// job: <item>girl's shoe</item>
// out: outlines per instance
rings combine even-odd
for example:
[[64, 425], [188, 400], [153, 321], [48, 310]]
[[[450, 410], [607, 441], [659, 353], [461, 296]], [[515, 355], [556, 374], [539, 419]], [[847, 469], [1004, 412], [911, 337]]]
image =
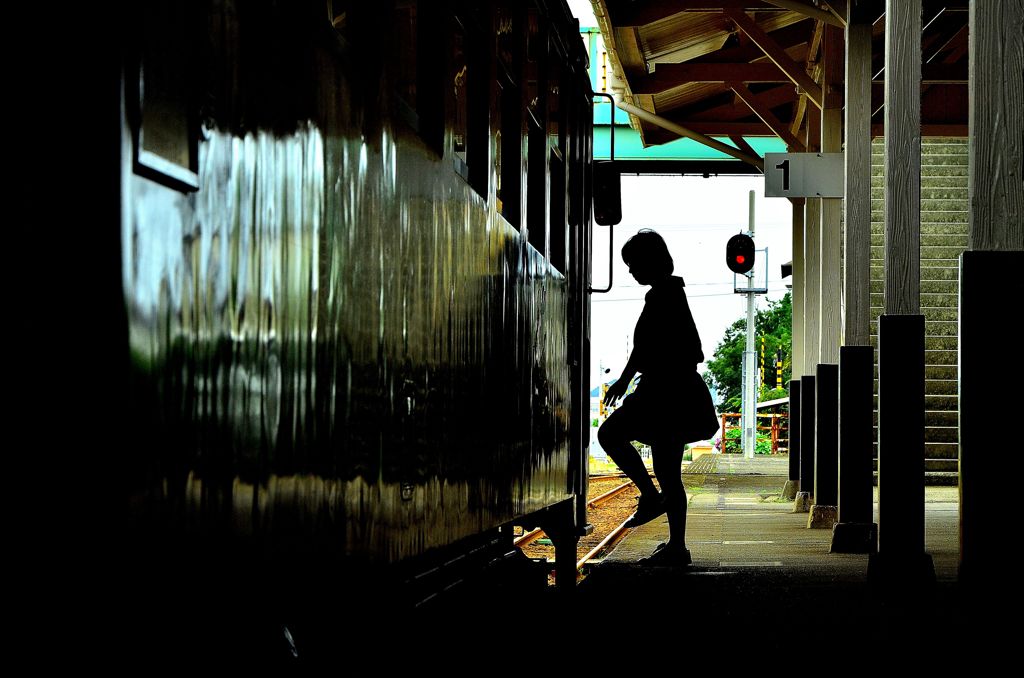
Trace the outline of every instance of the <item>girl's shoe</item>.
[[661, 543], [649, 557], [641, 558], [639, 562], [646, 565], [665, 566], [686, 567], [692, 565], [692, 559], [688, 549], [671, 547], [665, 543]]
[[655, 496], [649, 496], [641, 495], [638, 501], [637, 509], [634, 513], [626, 522], [624, 527], [631, 528], [645, 524], [662, 515], [666, 512], [666, 507], [661, 493]]

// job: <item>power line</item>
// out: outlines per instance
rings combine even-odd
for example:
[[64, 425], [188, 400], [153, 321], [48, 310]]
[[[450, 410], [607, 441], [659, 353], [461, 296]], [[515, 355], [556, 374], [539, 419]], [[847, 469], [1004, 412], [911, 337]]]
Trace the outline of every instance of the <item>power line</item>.
[[[591, 303], [605, 303], [614, 302], [637, 301], [645, 301], [644, 297], [608, 298], [593, 298]], [[721, 293], [697, 294], [688, 294], [687, 299], [698, 298], [721, 297], [732, 297], [737, 294], [734, 292], [725, 292]], [[782, 287], [769, 287], [767, 292], [777, 292], [789, 289], [784, 286]]]

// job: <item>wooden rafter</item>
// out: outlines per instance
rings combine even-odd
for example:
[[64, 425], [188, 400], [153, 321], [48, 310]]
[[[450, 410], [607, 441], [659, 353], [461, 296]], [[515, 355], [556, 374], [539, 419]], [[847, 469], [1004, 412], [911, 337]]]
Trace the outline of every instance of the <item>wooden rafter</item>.
[[753, 0], [652, 0], [647, 2], [622, 2], [610, 4], [608, 8], [613, 23], [616, 27], [631, 26], [644, 26], [687, 11], [717, 12], [724, 8], [733, 8], [751, 10], [771, 10], [776, 8], [770, 3]]
[[764, 106], [752, 92], [742, 83], [730, 82], [729, 86], [744, 103], [780, 138], [790, 147], [800, 151], [804, 150], [804, 144], [789, 130], [787, 126], [774, 115], [768, 107]]
[[[673, 118], [680, 121], [684, 119], [691, 120], [716, 121], [734, 121], [750, 116], [750, 108], [741, 101], [733, 101], [701, 110], [679, 111], [678, 115], [687, 117]], [[755, 95], [762, 105], [770, 109], [793, 101], [797, 98], [795, 92], [791, 85], [782, 85], [765, 90]]]
[[798, 133], [802, 126], [806, 111], [807, 103], [807, 97], [805, 94], [801, 94], [795, 108], [793, 119], [790, 124], [789, 130], [794, 136]]
[[843, 23], [844, 27], [847, 25], [848, 17], [848, 4], [846, 0], [828, 0], [822, 4], [831, 12]]
[[796, 0], [766, 0], [767, 2], [780, 8], [786, 9], [824, 22], [839, 27], [845, 27], [845, 22], [841, 21], [838, 16], [829, 11], [822, 10], [805, 2], [800, 2]]
[[746, 35], [788, 76], [790, 80], [805, 92], [820, 110], [823, 105], [823, 97], [821, 88], [808, 75], [801, 64], [794, 62], [778, 44], [741, 10], [728, 9], [724, 12], [737, 26]]
[[[754, 157], [760, 157], [756, 150], [749, 144], [743, 136], [739, 135], [730, 135], [729, 138], [740, 150]], [[763, 167], [758, 169], [763, 175]]]
[[634, 79], [631, 84], [633, 93], [659, 93], [691, 82], [714, 83], [724, 83], [729, 81], [752, 82], [789, 82], [787, 76], [772, 62], [754, 64], [746, 63], [697, 63], [659, 64], [651, 75]]
[[686, 122], [686, 126], [694, 131], [713, 136], [729, 136], [733, 135], [754, 136], [775, 136], [773, 131], [759, 119], [758, 121], [742, 122], [691, 121]]

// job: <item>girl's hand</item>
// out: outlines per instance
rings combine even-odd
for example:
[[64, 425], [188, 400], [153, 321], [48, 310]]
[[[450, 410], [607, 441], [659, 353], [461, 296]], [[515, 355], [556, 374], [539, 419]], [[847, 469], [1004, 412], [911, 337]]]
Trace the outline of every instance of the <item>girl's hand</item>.
[[608, 387], [603, 401], [605, 406], [613, 406], [624, 394], [629, 384], [629, 380], [619, 379]]

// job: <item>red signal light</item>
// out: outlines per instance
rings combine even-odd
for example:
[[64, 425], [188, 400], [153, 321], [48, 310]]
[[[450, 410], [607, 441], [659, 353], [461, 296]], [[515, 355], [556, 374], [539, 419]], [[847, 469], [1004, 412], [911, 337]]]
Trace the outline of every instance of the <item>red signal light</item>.
[[753, 268], [755, 261], [755, 251], [753, 239], [745, 234], [741, 233], [733, 236], [729, 239], [726, 249], [726, 262], [728, 266], [734, 273], [745, 274]]

